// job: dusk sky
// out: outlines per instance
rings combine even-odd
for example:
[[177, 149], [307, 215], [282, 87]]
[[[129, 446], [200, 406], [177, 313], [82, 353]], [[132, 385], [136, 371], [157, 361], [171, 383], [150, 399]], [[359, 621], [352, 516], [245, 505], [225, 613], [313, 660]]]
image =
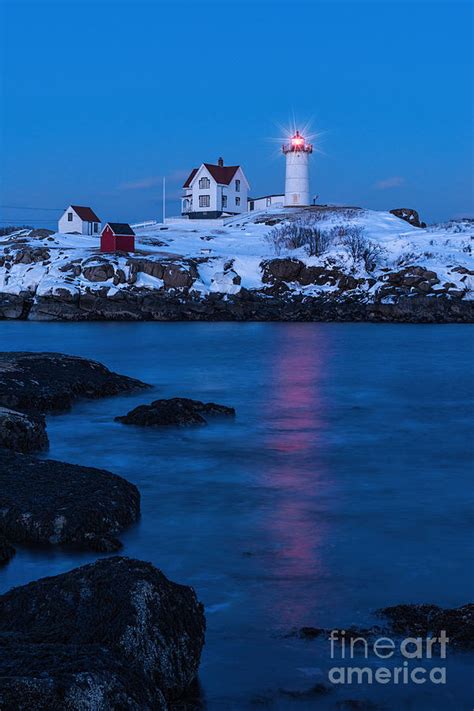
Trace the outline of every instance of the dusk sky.
[[311, 191], [320, 201], [377, 208], [414, 207], [427, 222], [472, 215], [472, 6], [470, 2], [350, 2], [246, 1], [206, 2], [113, 0], [98, 2], [29, 2], [4, 0], [0, 10], [1, 102], [0, 224], [52, 225], [69, 203], [91, 205], [103, 220], [136, 222], [161, 216], [161, 176], [168, 176], [168, 214], [179, 214], [180, 186], [192, 167], [224, 157], [226, 164], [241, 164], [249, 180], [252, 197], [284, 191], [284, 160], [278, 151], [283, 126], [311, 124], [318, 152], [311, 157]]

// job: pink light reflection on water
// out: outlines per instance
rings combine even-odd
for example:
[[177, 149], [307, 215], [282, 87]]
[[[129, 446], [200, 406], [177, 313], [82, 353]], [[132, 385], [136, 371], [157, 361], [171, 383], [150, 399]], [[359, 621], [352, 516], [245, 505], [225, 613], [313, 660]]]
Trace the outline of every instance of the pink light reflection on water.
[[281, 330], [270, 367], [273, 373], [273, 394], [265, 415], [269, 425], [265, 445], [267, 453], [263, 458], [266, 463], [264, 474], [265, 485], [276, 489], [273, 505], [261, 522], [262, 536], [271, 552], [265, 562], [265, 574], [275, 581], [268, 611], [277, 623], [289, 627], [303, 624], [313, 600], [308, 600], [308, 592], [312, 587], [310, 582], [325, 575], [320, 552], [328, 537], [328, 526], [319, 520], [315, 510], [330, 493], [331, 485], [321, 454], [325, 447], [326, 420], [328, 405], [323, 396], [321, 386], [325, 376], [322, 369], [327, 369], [329, 344], [322, 340], [322, 332], [316, 332], [302, 324], [299, 329]]

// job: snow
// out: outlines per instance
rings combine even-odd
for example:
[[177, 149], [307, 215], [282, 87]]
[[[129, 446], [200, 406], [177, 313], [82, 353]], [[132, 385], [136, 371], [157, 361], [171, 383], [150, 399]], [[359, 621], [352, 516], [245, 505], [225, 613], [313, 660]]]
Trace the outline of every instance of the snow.
[[[236, 294], [242, 289], [262, 289], [262, 261], [279, 257], [295, 257], [310, 265], [334, 265], [358, 278], [368, 276], [364, 266], [353, 262], [343, 244], [335, 242], [321, 257], [310, 257], [303, 248], [277, 253], [269, 236], [274, 227], [264, 221], [298, 219], [299, 213], [283, 208], [272, 208], [265, 211], [246, 213], [218, 223], [178, 220], [163, 224], [151, 221], [135, 225], [136, 237], [136, 251], [133, 258], [177, 263], [189, 268], [189, 260], [195, 261], [199, 274], [192, 288], [204, 295], [208, 293]], [[381, 281], [385, 270], [396, 271], [408, 266], [418, 265], [436, 273], [440, 280], [438, 292], [446, 281], [467, 292], [463, 298], [473, 298], [474, 276], [452, 270], [458, 266], [473, 270], [474, 221], [456, 221], [420, 229], [387, 212], [368, 210], [334, 209], [321, 213], [316, 226], [323, 231], [350, 225], [362, 228], [366, 237], [381, 247], [381, 251], [376, 268], [370, 275]], [[109, 296], [122, 289], [132, 289], [131, 283], [114, 284], [112, 277], [105, 282], [92, 282], [65, 266], [72, 264], [90, 267], [106, 260], [124, 272], [126, 281], [130, 278], [131, 269], [126, 256], [100, 254], [98, 237], [58, 233], [45, 237], [31, 235], [28, 230], [19, 230], [15, 233], [0, 238], [0, 292], [11, 294], [28, 292], [41, 296], [58, 293], [58, 289], [65, 289], [72, 295], [107, 287]], [[48, 250], [50, 258], [28, 264], [14, 263], [15, 252], [38, 247]], [[164, 289], [164, 281], [139, 271], [133, 288], [155, 290]], [[324, 293], [337, 287], [291, 284], [289, 288], [306, 294]], [[234, 284], [236, 274], [240, 277], [240, 284]], [[2, 254], [11, 265], [3, 264]], [[305, 210], [303, 218], [314, 213]], [[379, 282], [371, 291], [380, 287]]]

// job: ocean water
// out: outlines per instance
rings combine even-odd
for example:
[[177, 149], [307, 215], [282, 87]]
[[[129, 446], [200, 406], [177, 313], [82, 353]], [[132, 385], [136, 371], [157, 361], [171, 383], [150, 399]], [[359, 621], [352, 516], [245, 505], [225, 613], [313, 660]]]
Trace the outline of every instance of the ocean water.
[[[0, 350], [57, 351], [94, 358], [115, 370], [150, 382], [154, 390], [95, 401], [81, 401], [68, 413], [47, 417], [51, 446], [46, 457], [109, 469], [137, 484], [143, 497], [141, 522], [122, 534], [123, 554], [154, 562], [170, 579], [193, 586], [206, 608], [208, 632], [199, 675], [205, 709], [336, 709], [343, 700], [369, 700], [385, 709], [429, 711], [472, 708], [472, 691], [468, 671], [473, 655], [448, 650], [447, 660], [416, 660], [409, 665], [445, 665], [447, 684], [337, 684], [325, 695], [312, 691], [333, 666], [400, 666], [404, 659], [398, 654], [386, 661], [358, 654], [354, 661], [331, 659], [327, 637], [308, 642], [291, 633], [303, 625], [330, 628], [364, 627], [377, 622], [375, 610], [391, 604], [427, 602], [454, 607], [472, 600], [473, 464], [472, 423], [473, 377], [473, 328], [463, 325], [150, 323], [76, 324], [5, 322], [0, 324]], [[157, 397], [187, 396], [235, 406], [236, 419], [212, 419], [207, 426], [188, 428], [136, 428], [115, 423], [113, 418]], [[95, 553], [19, 549], [14, 560], [0, 571], [0, 591], [95, 560]]]

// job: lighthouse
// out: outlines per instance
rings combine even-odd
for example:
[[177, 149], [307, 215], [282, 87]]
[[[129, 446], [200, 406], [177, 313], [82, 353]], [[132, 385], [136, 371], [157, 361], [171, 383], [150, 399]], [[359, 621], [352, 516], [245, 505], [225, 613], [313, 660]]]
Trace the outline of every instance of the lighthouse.
[[309, 175], [308, 164], [309, 156], [313, 150], [313, 146], [305, 141], [304, 137], [297, 130], [288, 143], [282, 146], [282, 151], [286, 158], [285, 200], [285, 207], [297, 207], [309, 205]]

